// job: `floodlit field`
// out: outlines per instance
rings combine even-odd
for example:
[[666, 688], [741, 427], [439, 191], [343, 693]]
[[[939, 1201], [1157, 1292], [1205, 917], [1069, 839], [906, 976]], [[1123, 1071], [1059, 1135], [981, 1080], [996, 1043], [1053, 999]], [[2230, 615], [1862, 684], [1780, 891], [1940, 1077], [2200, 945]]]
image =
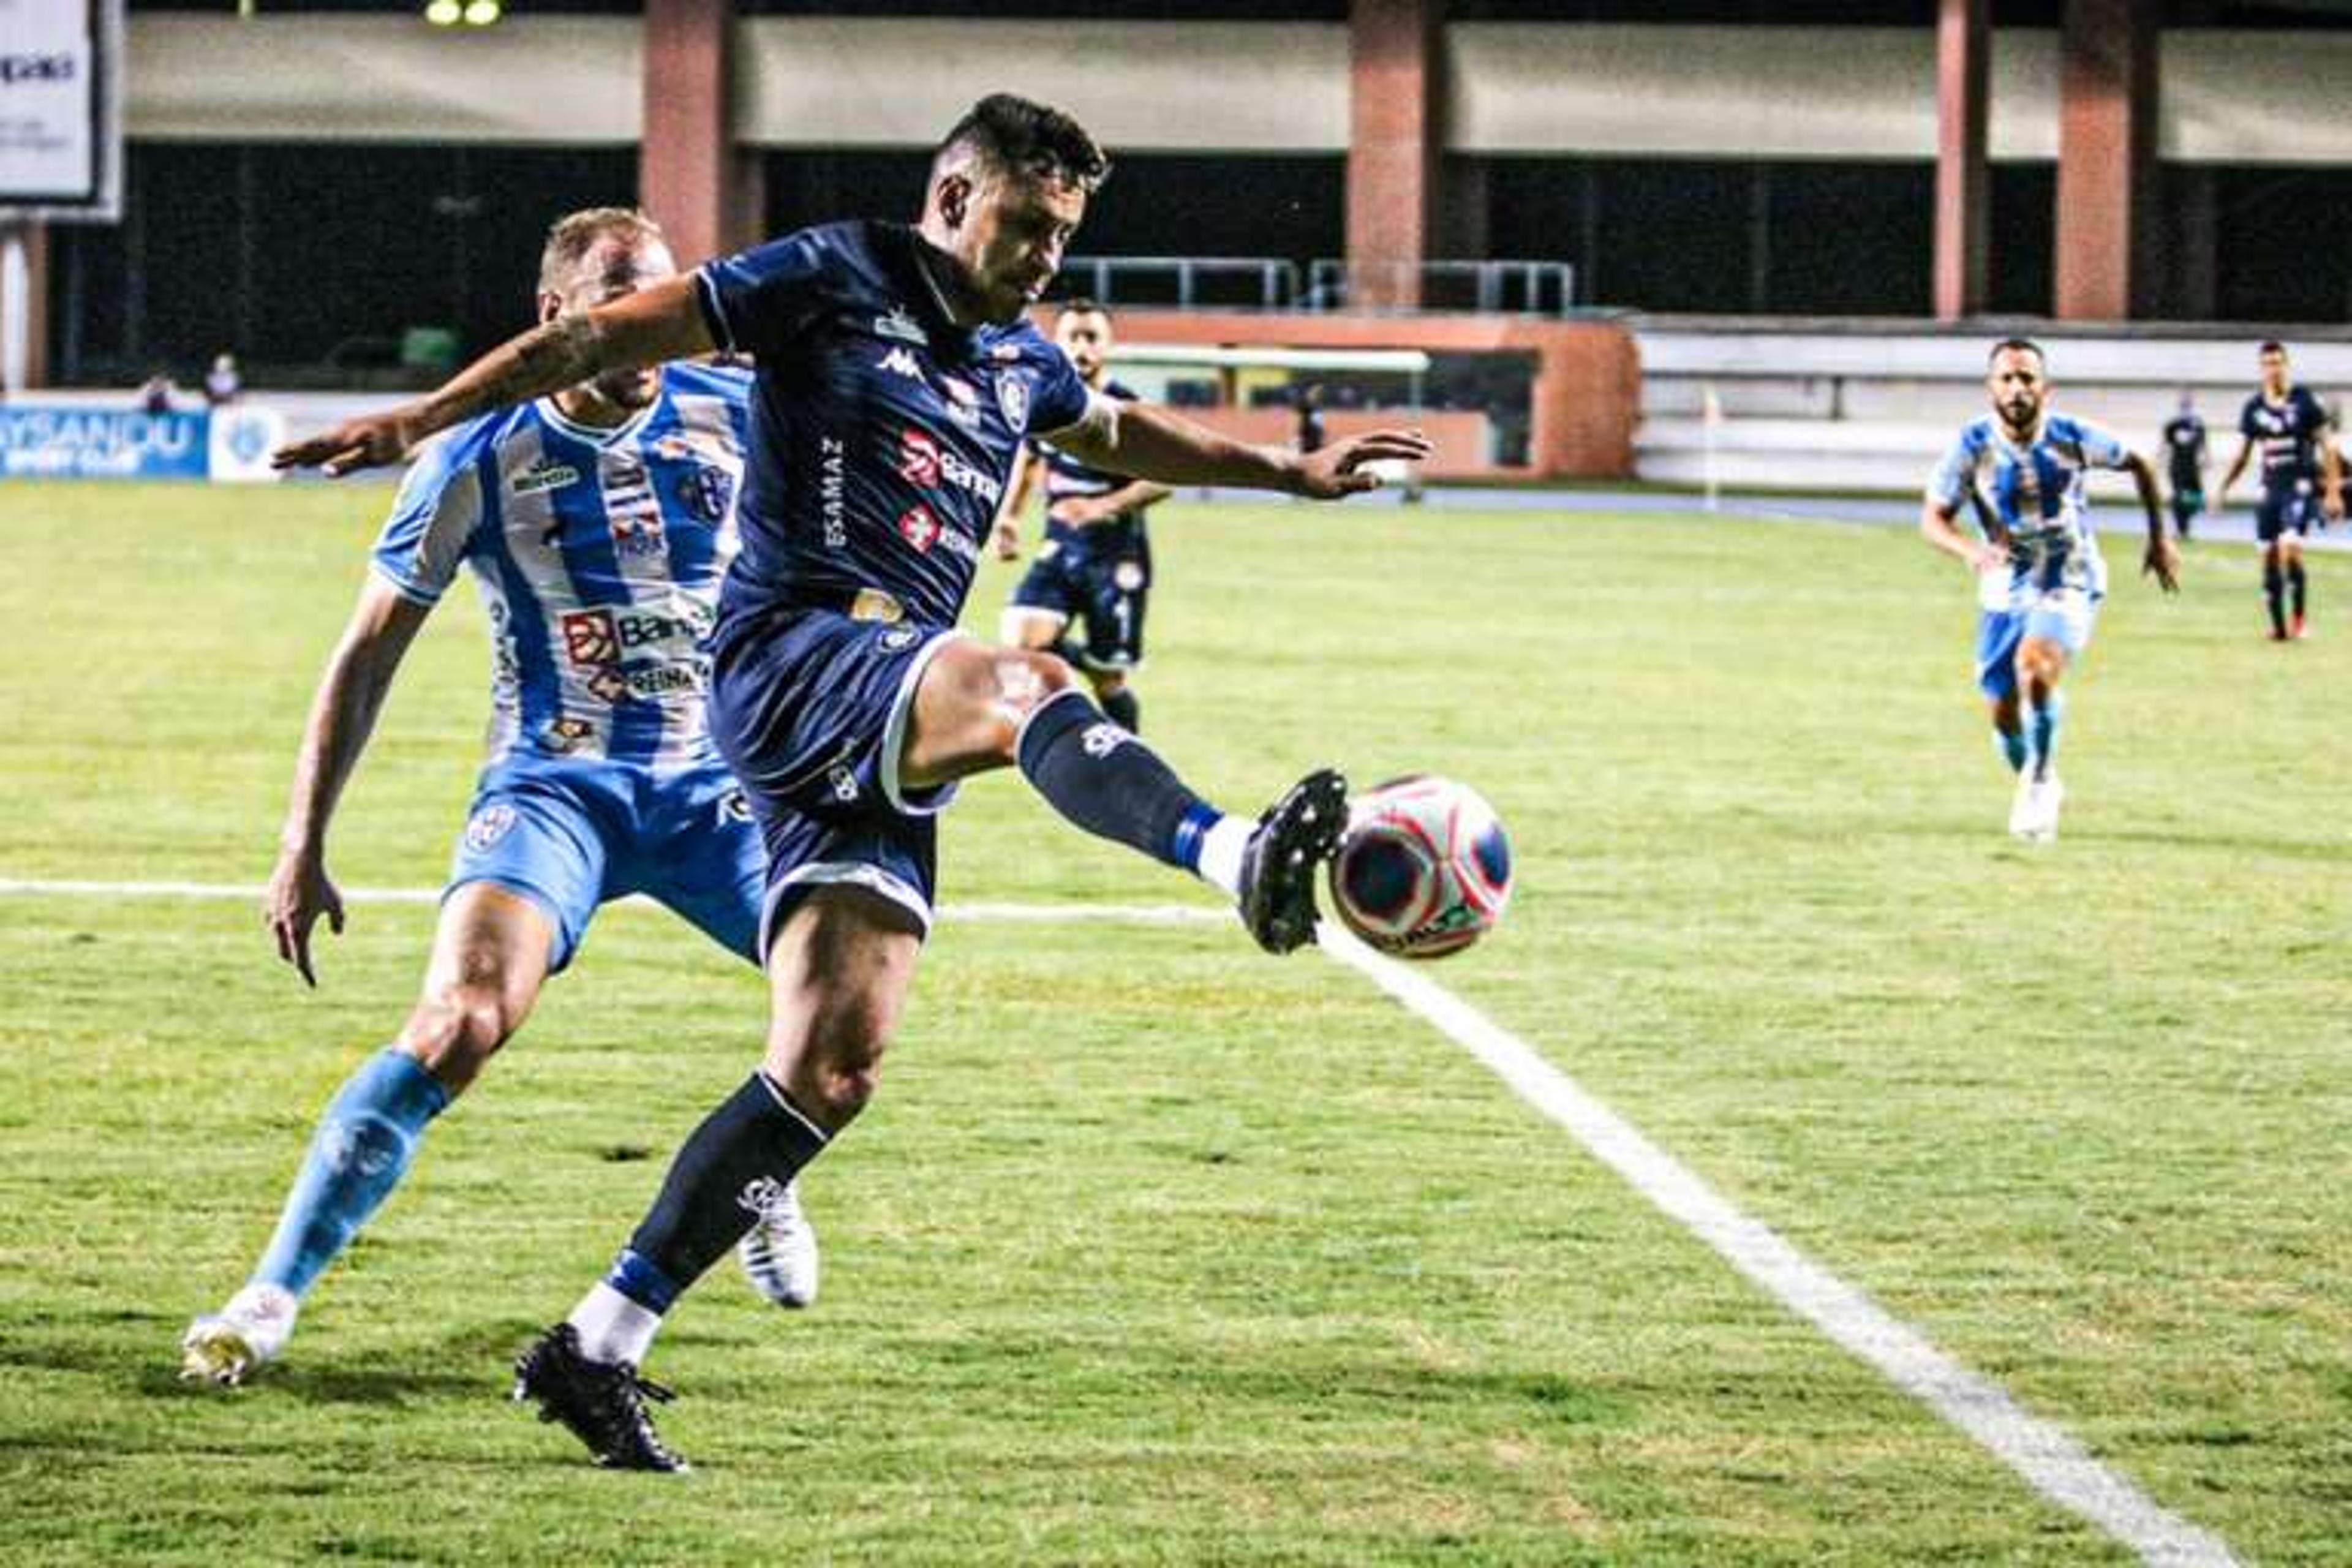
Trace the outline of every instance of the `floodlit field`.
[[[1750, 1284], [1433, 1029], [1325, 958], [1262, 959], [1235, 928], [1087, 921], [1087, 904], [1205, 903], [1185, 880], [1072, 834], [1010, 777], [971, 785], [946, 834], [945, 900], [1067, 907], [1066, 921], [943, 925], [874, 1111], [806, 1180], [827, 1251], [824, 1300], [804, 1316], [761, 1307], [727, 1264], [679, 1310], [649, 1370], [681, 1391], [662, 1428], [701, 1468], [684, 1482], [593, 1472], [570, 1438], [503, 1404], [508, 1359], [601, 1270], [687, 1128], [754, 1059], [760, 984], [659, 911], [614, 910], [484, 1085], [434, 1130], [407, 1186], [316, 1295], [286, 1365], [232, 1397], [174, 1382], [179, 1331], [241, 1279], [324, 1097], [402, 1018], [421, 968], [427, 908], [358, 905], [311, 994], [275, 961], [248, 901], [0, 893], [0, 1560], [60, 1562], [1517, 1563], [2103, 1563], [2130, 1555]], [[2315, 558], [2315, 641], [2268, 646], [2249, 552], [2200, 545], [2177, 603], [2134, 578], [2129, 547], [2064, 734], [2064, 841], [2031, 852], [2001, 835], [2009, 796], [1967, 682], [1971, 595], [1956, 568], [1895, 529], [1291, 506], [1166, 512], [1144, 727], [1206, 791], [1249, 810], [1309, 764], [1455, 773], [1489, 794], [1514, 831], [1520, 885], [1502, 934], [1429, 973], [1542, 1052], [1743, 1207], [2249, 1562], [2352, 1563], [2352, 570]], [[382, 488], [257, 490], [1, 488], [0, 879], [257, 884], [268, 872], [300, 712], [357, 583]], [[488, 674], [478, 612], [464, 595], [420, 642], [344, 810], [330, 863], [345, 887], [434, 884], [468, 797]], [[992, 565], [973, 603], [991, 626], [1010, 574]]]

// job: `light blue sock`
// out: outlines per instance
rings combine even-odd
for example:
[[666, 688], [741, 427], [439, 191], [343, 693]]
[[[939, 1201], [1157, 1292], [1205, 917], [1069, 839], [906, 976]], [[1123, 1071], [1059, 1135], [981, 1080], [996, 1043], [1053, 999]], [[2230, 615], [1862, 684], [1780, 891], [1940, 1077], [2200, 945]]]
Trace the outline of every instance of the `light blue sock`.
[[2022, 731], [2013, 733], [1996, 728], [1992, 732], [1996, 751], [2012, 773], [2022, 772], [2030, 755], [2028, 742]]
[[356, 1068], [325, 1109], [270, 1242], [251, 1282], [278, 1285], [299, 1299], [398, 1185], [424, 1129], [448, 1103], [448, 1091], [413, 1056], [389, 1047]]
[[2037, 778], [2045, 776], [2052, 771], [2055, 741], [2065, 706], [2063, 691], [2053, 688], [2041, 703], [2027, 703], [2025, 734]]

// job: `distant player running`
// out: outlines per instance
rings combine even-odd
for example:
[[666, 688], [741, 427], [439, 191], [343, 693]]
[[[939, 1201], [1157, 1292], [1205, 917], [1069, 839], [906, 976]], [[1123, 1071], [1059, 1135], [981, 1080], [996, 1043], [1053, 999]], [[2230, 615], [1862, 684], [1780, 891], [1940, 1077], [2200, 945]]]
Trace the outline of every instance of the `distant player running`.
[[2291, 383], [2287, 351], [2275, 341], [2263, 342], [2257, 353], [2262, 385], [2244, 405], [2240, 421], [2241, 445], [2216, 493], [2216, 510], [2226, 503], [2229, 491], [2259, 448], [2263, 495], [2256, 512], [2256, 535], [2263, 549], [2263, 582], [2272, 640], [2282, 641], [2307, 637], [2307, 591], [2301, 541], [2311, 526], [2315, 500], [2324, 523], [2344, 517], [2342, 462], [2331, 435], [2329, 416], [2314, 392]]
[[[1106, 714], [1131, 732], [1139, 731], [1139, 702], [1129, 680], [1141, 661], [1145, 616], [1153, 574], [1145, 511], [1171, 493], [1168, 487], [1097, 470], [1044, 439], [1034, 439], [994, 532], [999, 556], [1013, 560], [1019, 551], [1019, 519], [1041, 477], [1046, 505], [1046, 537], [1035, 561], [1015, 589], [1003, 618], [1002, 639], [1013, 646], [1055, 650], [1084, 672]], [[1089, 300], [1063, 304], [1055, 320], [1055, 338], [1089, 390], [1130, 403], [1136, 395], [1107, 374], [1114, 332], [1108, 312]]]
[[2194, 521], [2205, 508], [2205, 477], [2210, 458], [2206, 422], [2198, 415], [2191, 394], [2182, 392], [2176, 416], [2163, 427], [2162, 439], [2167, 455], [2168, 500], [2177, 537], [2184, 543], [2190, 539]]
[[[233, 1385], [283, 1352], [305, 1293], [398, 1184], [425, 1131], [526, 1019], [547, 976], [570, 963], [601, 902], [639, 891], [667, 904], [730, 951], [754, 957], [766, 859], [744, 800], [713, 747], [706, 710], [707, 663], [695, 646], [713, 621], [721, 574], [734, 552], [749, 377], [740, 372], [675, 366], [604, 372], [511, 412], [478, 418], [425, 452], [408, 476], [373, 554], [373, 571], [313, 701], [266, 912], [281, 956], [314, 984], [310, 936], [322, 915], [340, 932], [343, 908], [323, 858], [329, 824], [407, 648], [462, 564], [477, 578], [493, 628], [494, 715], [488, 758], [457, 848], [419, 1003], [395, 1041], [356, 1069], [325, 1110], [268, 1248], [247, 1285], [184, 1335], [184, 1376]], [[635, 211], [604, 207], [569, 215], [549, 233], [538, 288], [541, 321], [590, 309], [676, 275], [658, 228]], [[815, 1290], [815, 1247], [790, 1189], [780, 1189], [745, 1245], [755, 1284], [781, 1304], [803, 1305]]]
[[[2009, 826], [2012, 834], [2034, 841], [2054, 841], [2063, 791], [2053, 761], [2063, 709], [2060, 681], [2088, 645], [2107, 580], [2084, 498], [2084, 476], [2095, 468], [2126, 469], [2133, 476], [2147, 519], [2147, 539], [2143, 567], [2168, 594], [2177, 590], [2178, 552], [2165, 532], [2155, 474], [2147, 460], [2094, 426], [2049, 410], [2044, 353], [2032, 341], [2010, 338], [1992, 350], [1987, 384], [1994, 413], [1966, 426], [1928, 482], [1920, 522], [1926, 538], [1978, 573], [1981, 608], [1976, 658], [1979, 686], [1990, 706], [1998, 745], [2018, 780]], [[1986, 521], [1985, 538], [1964, 532], [1956, 521], [1966, 504]]]
[[426, 397], [285, 449], [278, 459], [341, 470], [396, 458], [424, 436], [474, 415], [617, 369], [734, 347], [759, 361], [739, 558], [728, 574], [713, 640], [712, 724], [761, 824], [771, 858], [763, 939], [772, 1002], [762, 1067], [687, 1139], [656, 1201], [604, 1280], [520, 1358], [517, 1388], [612, 1468], [682, 1468], [654, 1431], [637, 1367], [670, 1306], [746, 1229], [754, 1205], [821, 1152], [869, 1102], [931, 918], [937, 816], [961, 778], [1011, 765], [1073, 824], [1202, 878], [1234, 899], [1244, 925], [1265, 949], [1285, 952], [1313, 939], [1317, 867], [1334, 851], [1346, 811], [1345, 782], [1328, 769], [1308, 774], [1255, 824], [1223, 815], [1188, 789], [1149, 746], [1100, 715], [1065, 661], [1038, 650], [986, 647], [954, 631], [1013, 464], [1033, 433], [1097, 469], [1169, 483], [1248, 485], [1330, 500], [1375, 487], [1366, 464], [1428, 455], [1419, 433], [1385, 430], [1342, 439], [1309, 457], [1229, 440], [1165, 411], [1097, 394], [1022, 313], [1043, 294], [1109, 163], [1085, 130], [1061, 112], [1005, 94], [976, 104], [936, 150], [917, 227], [858, 221], [804, 230], [514, 339]]

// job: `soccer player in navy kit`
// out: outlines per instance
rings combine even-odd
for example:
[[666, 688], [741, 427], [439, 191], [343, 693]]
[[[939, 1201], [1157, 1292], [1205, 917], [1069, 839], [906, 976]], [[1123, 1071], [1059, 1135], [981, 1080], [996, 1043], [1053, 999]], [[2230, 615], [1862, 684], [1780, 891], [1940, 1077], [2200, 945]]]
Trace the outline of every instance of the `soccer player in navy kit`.
[[[313, 703], [265, 913], [281, 957], [315, 984], [310, 941], [320, 918], [340, 932], [343, 908], [324, 861], [330, 820], [408, 647], [461, 568], [471, 569], [491, 614], [495, 705], [488, 753], [442, 906], [421, 997], [395, 1042], [360, 1065], [326, 1108], [264, 1257], [220, 1311], [196, 1318], [183, 1341], [184, 1377], [234, 1385], [282, 1353], [305, 1295], [399, 1183], [427, 1128], [525, 1021], [549, 975], [568, 966], [602, 901], [642, 891], [667, 904], [730, 950], [754, 959], [766, 861], [757, 831], [709, 732], [698, 639], [714, 615], [721, 574], [736, 548], [734, 498], [741, 478], [749, 378], [740, 372], [676, 366], [603, 373], [526, 406], [479, 418], [425, 452], [408, 474], [373, 555], [373, 570]], [[660, 230], [635, 210], [601, 207], [560, 218], [544, 244], [538, 296], [541, 321], [608, 301], [676, 275]], [[780, 1303], [803, 1306], [815, 1290], [815, 1247], [789, 1188], [780, 1188], [747, 1244], [755, 1285]]]
[[[1019, 551], [1019, 517], [1041, 479], [1046, 503], [1046, 538], [1034, 564], [1016, 586], [1003, 618], [1003, 640], [1009, 645], [1057, 651], [1086, 675], [1107, 715], [1131, 732], [1139, 731], [1139, 703], [1129, 679], [1141, 661], [1144, 622], [1152, 574], [1145, 511], [1171, 493], [1168, 487], [1097, 470], [1045, 441], [1034, 440], [993, 534], [1000, 557], [1013, 560]], [[1135, 395], [1106, 374], [1114, 332], [1108, 311], [1089, 300], [1062, 304], [1055, 319], [1055, 338], [1090, 390], [1129, 403]]]
[[1145, 744], [1101, 716], [1066, 662], [1045, 652], [984, 646], [953, 630], [1020, 445], [1034, 432], [1096, 468], [1170, 483], [1242, 484], [1330, 500], [1375, 487], [1368, 463], [1427, 457], [1418, 432], [1374, 431], [1307, 456], [1231, 441], [1161, 410], [1096, 395], [1022, 312], [1042, 296], [1109, 163], [1082, 127], [1058, 111], [1005, 94], [981, 100], [936, 152], [917, 227], [863, 221], [804, 230], [514, 339], [424, 398], [284, 448], [278, 460], [341, 471], [395, 459], [436, 428], [614, 368], [741, 349], [759, 362], [739, 556], [728, 575], [713, 639], [713, 725], [758, 817], [771, 858], [762, 946], [771, 980], [771, 1024], [761, 1069], [688, 1137], [651, 1208], [604, 1279], [518, 1363], [518, 1388], [613, 1468], [682, 1468], [652, 1428], [638, 1366], [672, 1301], [742, 1235], [756, 1205], [820, 1152], [868, 1102], [930, 919], [936, 816], [964, 776], [1013, 765], [1071, 822], [1198, 875], [1229, 893], [1261, 946], [1286, 952], [1313, 939], [1315, 868], [1334, 851], [1347, 805], [1344, 781], [1326, 769], [1301, 780], [1253, 826], [1202, 802]]
[[2177, 536], [2184, 543], [2190, 539], [2193, 521], [2204, 509], [2204, 479], [2208, 460], [2207, 426], [2196, 411], [2191, 395], [2183, 391], [2175, 417], [2165, 425], [2161, 436], [2168, 459], [2168, 499]]
[[2261, 388], [2246, 404], [2240, 419], [2241, 446], [2216, 493], [2217, 511], [2257, 448], [2260, 452], [2263, 496], [2256, 511], [2257, 536], [2263, 548], [2263, 582], [2273, 641], [2306, 637], [2306, 581], [2300, 542], [2310, 527], [2313, 500], [2317, 500], [2325, 521], [2344, 517], [2341, 466], [2326, 410], [2310, 389], [2291, 384], [2286, 348], [2275, 341], [2263, 342], [2258, 351]]

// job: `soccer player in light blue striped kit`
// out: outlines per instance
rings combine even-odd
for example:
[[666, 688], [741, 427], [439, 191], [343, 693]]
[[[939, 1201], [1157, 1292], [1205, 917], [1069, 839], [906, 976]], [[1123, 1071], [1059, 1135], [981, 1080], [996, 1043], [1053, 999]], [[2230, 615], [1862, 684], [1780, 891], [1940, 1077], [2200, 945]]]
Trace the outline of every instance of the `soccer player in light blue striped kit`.
[[[2146, 514], [2147, 539], [2142, 569], [2169, 593], [2177, 591], [2178, 550], [2166, 533], [2155, 474], [2147, 460], [2100, 427], [2050, 410], [2045, 354], [2030, 340], [2008, 339], [1993, 347], [1986, 380], [1994, 413], [1965, 426], [1928, 482], [1920, 523], [1928, 542], [1963, 562], [1979, 575], [1980, 610], [1976, 660], [1979, 686], [1989, 704], [1999, 750], [2018, 778], [2009, 826], [2012, 835], [2038, 843], [2055, 840], [2063, 789], [2054, 764], [2063, 712], [2062, 678], [2087, 647], [2108, 582], [2084, 494], [2086, 474], [2099, 467], [2130, 472]], [[1957, 520], [1966, 503], [1984, 524], [1981, 536], [1964, 531]]]
[[[755, 961], [767, 858], [741, 793], [715, 749], [707, 717], [708, 659], [698, 646], [714, 620], [721, 575], [739, 547], [734, 504], [741, 481], [750, 376], [740, 370], [677, 364], [614, 373], [458, 427], [418, 458], [373, 551], [373, 570], [313, 703], [266, 912], [281, 956], [315, 985], [309, 939], [319, 918], [341, 930], [342, 904], [323, 863], [328, 823], [408, 646], [462, 565], [475, 575], [493, 628], [493, 711], [487, 763], [457, 847], [420, 1001], [395, 1041], [359, 1067], [326, 1108], [264, 1258], [222, 1311], [197, 1318], [183, 1340], [184, 1377], [232, 1385], [282, 1352], [305, 1293], [399, 1183], [425, 1129], [525, 1020], [547, 976], [569, 964], [601, 902], [638, 892], [665, 903], [730, 951]], [[541, 320], [619, 299], [677, 270], [657, 227], [634, 210], [599, 207], [557, 221], [541, 257]], [[792, 1189], [782, 1186], [743, 1243], [754, 1285], [780, 1305], [804, 1305], [815, 1291], [815, 1247]]]

